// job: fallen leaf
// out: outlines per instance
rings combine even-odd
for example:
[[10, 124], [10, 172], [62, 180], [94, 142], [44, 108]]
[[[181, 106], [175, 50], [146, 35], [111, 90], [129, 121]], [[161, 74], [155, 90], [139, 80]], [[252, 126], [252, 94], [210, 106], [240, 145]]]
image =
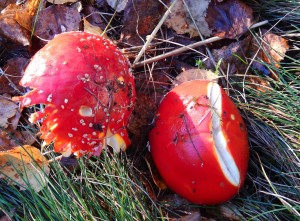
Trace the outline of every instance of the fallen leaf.
[[124, 10], [123, 25], [121, 37], [120, 41], [128, 43], [135, 46], [143, 44], [143, 40], [145, 40], [146, 36], [151, 33], [156, 26], [165, 10], [165, 8], [161, 1], [137, 0], [129, 0]]
[[106, 24], [101, 15], [99, 12], [99, 9], [90, 5], [89, 5], [85, 7], [84, 7], [82, 12], [83, 12], [85, 18], [91, 25], [96, 26], [102, 29], [103, 31], [106, 27]]
[[41, 4], [41, 1], [39, 0], [27, 0], [24, 5], [20, 6], [16, 12], [15, 19], [20, 25], [26, 29], [31, 32], [32, 29], [33, 19]]
[[75, 31], [79, 29], [79, 25], [81, 18], [79, 12], [75, 9], [74, 8], [63, 5], [52, 5], [42, 10], [37, 14], [38, 18], [35, 24], [35, 30], [34, 34], [41, 39], [50, 40], [56, 35], [63, 32], [74, 31]]
[[[108, 4], [106, 0], [95, 0], [94, 3], [98, 8], [104, 8], [108, 7]], [[94, 0], [89, 0], [92, 1]]]
[[272, 87], [271, 86], [269, 82], [269, 81], [266, 80], [261, 78], [262, 77], [256, 76], [246, 76], [246, 78], [245, 79], [248, 84], [248, 86], [256, 90], [261, 92], [265, 92], [270, 91]]
[[124, 10], [128, 1], [129, 0], [106, 0], [109, 5], [118, 12], [120, 12]]
[[206, 22], [206, 17], [208, 14], [207, 10], [211, 1], [212, 0], [185, 0], [189, 11], [190, 12], [186, 14], [188, 15], [187, 17], [189, 26], [192, 27], [197, 30], [198, 29], [202, 35], [207, 37], [211, 35], [212, 32], [209, 26], [207, 20]]
[[177, 1], [173, 7], [173, 8], [170, 14], [164, 22], [164, 23], [168, 28], [172, 28], [178, 34], [189, 34], [191, 38], [192, 37], [198, 36], [197, 30], [194, 27], [190, 26], [187, 20], [188, 13], [183, 2], [183, 0], [177, 0]]
[[0, 94], [9, 93], [7, 94], [15, 95], [20, 94], [20, 91], [23, 87], [19, 86], [19, 82], [22, 76], [22, 74], [28, 62], [28, 58], [19, 57], [15, 57], [17, 58], [12, 58], [8, 60], [2, 69], [3, 73], [0, 76], [0, 85], [3, 85], [0, 89]]
[[225, 203], [227, 204], [220, 205], [219, 208], [222, 215], [222, 217], [229, 219], [227, 220], [235, 221], [239, 221], [244, 220], [240, 217], [243, 217], [241, 213], [237, 207], [233, 204], [229, 203]]
[[192, 214], [186, 215], [184, 216], [175, 220], [176, 221], [203, 221], [202, 217], [200, 213], [201, 212], [196, 211], [194, 212], [190, 213]]
[[0, 2], [0, 12], [4, 9], [10, 4], [13, 4], [17, 1], [13, 0], [4, 0], [6, 1], [3, 0], [1, 1]]
[[[17, 130], [17, 125], [18, 127], [20, 116], [21, 118], [21, 113], [18, 111], [18, 105], [14, 104], [10, 104], [8, 105], [0, 102], [0, 122], [2, 122], [2, 125], [0, 127], [0, 151], [10, 150], [11, 148], [15, 146], [28, 144], [29, 145], [33, 144], [36, 141], [34, 133], [30, 131], [24, 130]], [[5, 94], [1, 96], [0, 97], [2, 99], [6, 99], [6, 101], [8, 101], [12, 102], [9, 95]], [[1, 114], [2, 111], [5, 114]], [[8, 119], [5, 121], [6, 117]], [[15, 106], [17, 109], [14, 109]]]
[[252, 8], [245, 3], [239, 0], [227, 0], [220, 2], [216, 1], [212, 1], [209, 6], [207, 12], [206, 20], [211, 31], [212, 29], [212, 34], [216, 36], [229, 38], [234, 39], [239, 37], [245, 33], [253, 23], [253, 13]]
[[24, 145], [26, 144], [31, 145], [36, 141], [35, 137], [32, 133], [31, 131], [23, 131], [8, 129], [9, 130], [4, 130], [0, 128], [0, 151], [9, 150], [13, 148], [13, 147], [21, 144]]
[[153, 159], [149, 156], [151, 155], [146, 155], [145, 159], [146, 163], [151, 175], [152, 179], [155, 184], [160, 190], [164, 190], [168, 188], [166, 184], [162, 178], [159, 174], [158, 170], [156, 168]]
[[[213, 49], [212, 52], [214, 59], [217, 64], [220, 60], [221, 62], [220, 67], [224, 70], [230, 75], [231, 75], [243, 72], [247, 67], [248, 64], [246, 63], [245, 62], [250, 52], [249, 51], [252, 36], [249, 36], [244, 39], [230, 44], [219, 49]], [[205, 62], [204, 60], [205, 67], [209, 69], [213, 69], [215, 68], [213, 64], [210, 60], [206, 60]]]
[[103, 31], [100, 27], [96, 26], [95, 26], [91, 24], [84, 18], [83, 19], [84, 31], [88, 33], [94, 34], [97, 35], [102, 36], [107, 39], [109, 39], [109, 38]]
[[48, 181], [47, 177], [50, 171], [49, 164], [46, 158], [41, 154], [40, 150], [34, 147], [27, 145], [22, 146], [24, 147], [19, 146], [15, 147], [11, 150], [2, 152], [0, 152], [0, 179], [6, 179], [8, 183], [13, 185], [18, 184], [21, 190], [24, 190], [30, 187], [31, 188], [38, 192], [46, 186]]
[[137, 144], [145, 140], [145, 144], [148, 137], [148, 132], [150, 131], [151, 127], [149, 126], [155, 114], [157, 107], [155, 102], [152, 96], [146, 94], [141, 92], [139, 92], [134, 105], [134, 110], [131, 115], [129, 122], [128, 129], [133, 135], [132, 139], [132, 143]]
[[73, 3], [77, 2], [79, 0], [47, 0], [47, 2], [58, 5], [58, 4]]
[[253, 56], [255, 56], [255, 60], [252, 63], [252, 67], [259, 72], [276, 80], [278, 80], [278, 75], [275, 70], [267, 67], [264, 63], [270, 64], [276, 68], [280, 68], [280, 63], [284, 58], [286, 52], [289, 48], [288, 41], [281, 37], [266, 30], [262, 30], [261, 37], [259, 38], [252, 39], [251, 46], [251, 51]]
[[182, 72], [177, 76], [176, 77], [174, 82], [173, 83], [174, 86], [185, 82], [197, 79], [208, 80], [217, 81], [218, 77], [218, 74], [215, 73], [210, 70], [194, 68]]
[[[263, 34], [263, 42], [259, 43], [262, 44], [262, 48], [259, 52], [259, 56], [266, 62], [272, 64], [274, 64], [278, 69], [280, 66], [279, 62], [280, 63], [284, 58], [286, 52], [289, 48], [287, 40], [277, 35], [270, 32], [268, 32]], [[266, 32], [265, 29], [264, 32]]]
[[16, 115], [18, 109], [18, 105], [14, 102], [10, 100], [10, 99], [6, 97], [0, 96], [0, 127], [5, 128], [9, 127], [8, 126], [8, 120], [11, 118]]
[[21, 7], [14, 4], [9, 4], [5, 9], [1, 11], [0, 18], [0, 35], [1, 35], [6, 38], [13, 42], [26, 46], [30, 45], [31, 40], [30, 37], [30, 32], [28, 31], [19, 24], [15, 19], [16, 11]]

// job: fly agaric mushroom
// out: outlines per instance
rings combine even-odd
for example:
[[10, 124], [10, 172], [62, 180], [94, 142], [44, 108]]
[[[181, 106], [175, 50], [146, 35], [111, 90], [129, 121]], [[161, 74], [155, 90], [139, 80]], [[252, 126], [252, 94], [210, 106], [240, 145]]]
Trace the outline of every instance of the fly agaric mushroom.
[[194, 203], [205, 205], [211, 205], [223, 203], [235, 195], [239, 190], [245, 179], [248, 165], [249, 155], [249, 148], [246, 127], [240, 114], [233, 102], [220, 87], [217, 83], [201, 80], [195, 80], [183, 83], [171, 90], [163, 99], [158, 109], [157, 117], [154, 127], [150, 133], [149, 140], [152, 156], [159, 172], [169, 188], [183, 197]]
[[130, 72], [128, 59], [108, 40], [101, 37], [84, 32], [67, 32], [57, 36], [35, 54], [25, 71], [24, 75], [20, 82], [22, 86], [34, 89], [23, 96], [13, 98], [21, 103], [21, 108], [44, 103], [45, 108], [31, 115], [30, 120], [34, 123], [41, 119], [43, 125], [40, 127], [41, 137], [47, 145], [54, 140], [54, 151], [67, 156], [74, 152], [78, 157], [84, 154], [99, 155], [102, 149], [107, 145], [112, 146], [116, 151], [125, 150], [130, 143], [126, 129], [128, 118], [132, 110], [135, 97], [134, 78]]

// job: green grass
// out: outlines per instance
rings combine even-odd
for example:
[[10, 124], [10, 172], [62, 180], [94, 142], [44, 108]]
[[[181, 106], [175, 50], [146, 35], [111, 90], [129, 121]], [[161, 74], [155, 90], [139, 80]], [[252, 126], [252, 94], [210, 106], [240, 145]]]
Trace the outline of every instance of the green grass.
[[[239, 103], [240, 107], [243, 111], [248, 126], [251, 149], [251, 156], [248, 175], [246, 182], [245, 187], [242, 191], [241, 196], [234, 200], [235, 204], [243, 215], [251, 220], [300, 220], [300, 204], [299, 200], [300, 192], [300, 172], [299, 167], [300, 163], [299, 156], [300, 138], [299, 134], [300, 130], [300, 105], [296, 103], [299, 101], [299, 91], [300, 82], [295, 81], [299, 86], [286, 84], [279, 81], [273, 84], [275, 88], [281, 86], [281, 90], [276, 89], [272, 89], [268, 92], [260, 92], [253, 89], [250, 84], [244, 84], [245, 87], [247, 103]], [[233, 85], [242, 83], [236, 81]]]
[[83, 159], [79, 160], [77, 171], [71, 172], [61, 166], [59, 162], [55, 161], [51, 163], [51, 171], [49, 179], [49, 184], [39, 193], [34, 192], [34, 190], [19, 191], [16, 186], [0, 185], [1, 196], [0, 197], [0, 207], [2, 212], [13, 215], [12, 220], [72, 220], [76, 221], [85, 220], [154, 220], [158, 217], [162, 216], [159, 207], [151, 199], [145, 190], [133, 174], [133, 168], [126, 158], [124, 154], [118, 155], [113, 155], [105, 150], [100, 158]]
[[[246, 75], [252, 74], [269, 83], [268, 87], [257, 84], [251, 83], [243, 76], [239, 78], [234, 77], [229, 79], [231, 87], [230, 93], [237, 104], [242, 111], [248, 127], [251, 149], [251, 156], [248, 175], [244, 190], [239, 197], [234, 200], [234, 203], [247, 220], [300, 220], [300, 125], [300, 51], [298, 47], [300, 43], [299, 35], [300, 31], [299, 27], [300, 21], [300, 5], [298, 1], [262, 1], [263, 3], [251, 5], [261, 14], [263, 19], [269, 19], [271, 24], [268, 28], [274, 33], [282, 35], [289, 40], [290, 48], [285, 59], [281, 63], [282, 67], [277, 68], [269, 64], [264, 64], [270, 69], [277, 73], [279, 79], [275, 80], [250, 70]], [[263, 92], [257, 89], [258, 86], [267, 90]], [[253, 33], [254, 37], [259, 38], [258, 33]]]

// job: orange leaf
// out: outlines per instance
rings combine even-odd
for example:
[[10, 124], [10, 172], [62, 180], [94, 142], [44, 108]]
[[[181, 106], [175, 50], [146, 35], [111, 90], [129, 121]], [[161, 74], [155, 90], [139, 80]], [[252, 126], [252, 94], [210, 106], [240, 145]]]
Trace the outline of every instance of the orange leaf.
[[33, 17], [34, 17], [38, 9], [40, 4], [40, 0], [29, 0], [26, 5], [22, 7], [16, 12], [15, 19], [21, 26], [30, 31], [32, 30]]
[[34, 147], [27, 145], [22, 146], [24, 147], [18, 146], [13, 148], [12, 150], [0, 152], [0, 178], [8, 180], [8, 184], [15, 184], [19, 185], [21, 190], [24, 190], [30, 186], [32, 188], [37, 192], [44, 188], [47, 183], [47, 179], [46, 175], [50, 173], [49, 164], [44, 156], [40, 152], [40, 150]]

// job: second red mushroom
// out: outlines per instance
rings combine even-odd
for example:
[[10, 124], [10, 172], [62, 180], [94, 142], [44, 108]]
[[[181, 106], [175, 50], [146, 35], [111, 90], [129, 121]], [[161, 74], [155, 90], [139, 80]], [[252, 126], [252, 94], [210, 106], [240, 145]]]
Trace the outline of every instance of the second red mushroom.
[[168, 186], [174, 191], [183, 197], [194, 203], [205, 205], [209, 205], [222, 203], [228, 200], [236, 194], [244, 182], [246, 175], [249, 157], [249, 151], [248, 138], [245, 124], [238, 110], [235, 105], [220, 86], [216, 83], [208, 81], [198, 80], [193, 80], [179, 85], [170, 91], [163, 99], [158, 109], [156, 122], [150, 134], [149, 139], [151, 149], [151, 153], [158, 170]]

